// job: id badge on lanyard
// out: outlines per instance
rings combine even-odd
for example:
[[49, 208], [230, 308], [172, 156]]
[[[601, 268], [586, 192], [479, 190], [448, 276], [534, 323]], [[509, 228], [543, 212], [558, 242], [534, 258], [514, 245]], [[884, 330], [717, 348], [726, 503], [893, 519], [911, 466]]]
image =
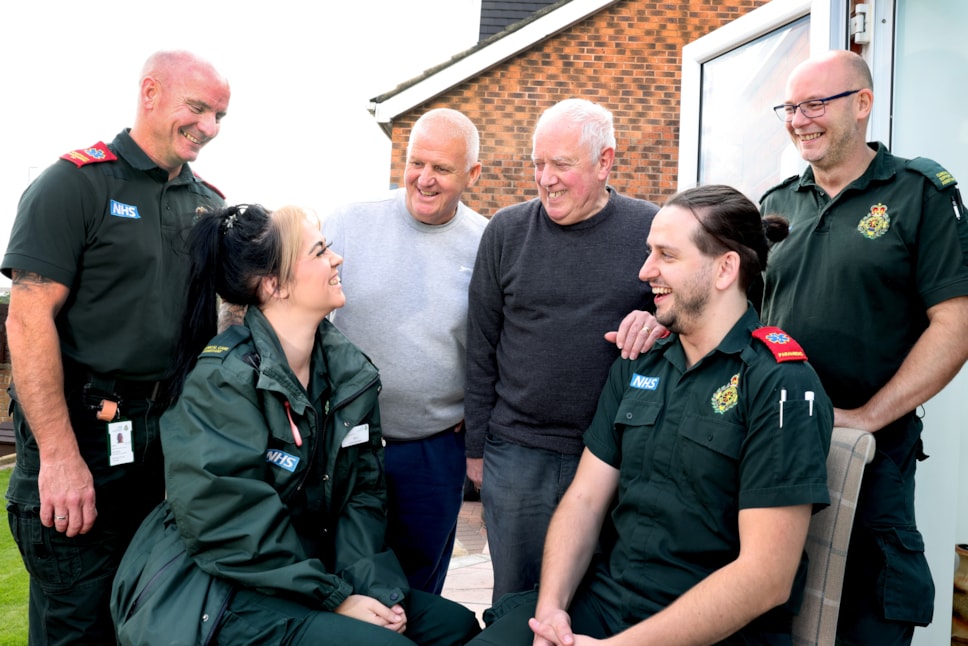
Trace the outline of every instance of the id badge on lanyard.
[[133, 437], [133, 425], [131, 420], [123, 419], [119, 419], [107, 424], [107, 434], [109, 458], [109, 466], [117, 466], [134, 462]]

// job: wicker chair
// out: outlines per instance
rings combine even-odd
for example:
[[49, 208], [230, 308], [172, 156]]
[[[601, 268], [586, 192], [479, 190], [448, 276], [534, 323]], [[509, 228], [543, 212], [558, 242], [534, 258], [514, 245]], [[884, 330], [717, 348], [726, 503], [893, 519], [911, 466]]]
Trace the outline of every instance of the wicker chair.
[[835, 638], [848, 548], [855, 511], [865, 466], [872, 461], [875, 451], [875, 440], [872, 434], [854, 429], [835, 427], [833, 431], [827, 462], [828, 480], [831, 502], [830, 506], [815, 514], [811, 520], [806, 545], [809, 563], [805, 594], [801, 609], [793, 624], [793, 643], [799, 645], [829, 646], [835, 643]]

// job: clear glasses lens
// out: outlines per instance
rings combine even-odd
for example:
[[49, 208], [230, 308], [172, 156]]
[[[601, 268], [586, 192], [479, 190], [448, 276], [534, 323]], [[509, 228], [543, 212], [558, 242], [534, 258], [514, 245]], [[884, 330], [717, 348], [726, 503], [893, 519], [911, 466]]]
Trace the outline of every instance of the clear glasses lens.
[[796, 110], [799, 109], [804, 117], [813, 118], [821, 116], [825, 113], [825, 101], [811, 101], [813, 102], [802, 103], [798, 105], [786, 105], [776, 106], [774, 110], [777, 116], [781, 121], [788, 122], [793, 120]]
[[825, 106], [827, 102], [852, 95], [862, 90], [850, 90], [824, 98], [807, 101], [795, 105], [787, 104], [776, 106], [773, 108], [779, 119], [786, 122], [792, 121], [797, 110], [799, 109], [804, 117], [811, 118], [815, 118], [825, 114]]

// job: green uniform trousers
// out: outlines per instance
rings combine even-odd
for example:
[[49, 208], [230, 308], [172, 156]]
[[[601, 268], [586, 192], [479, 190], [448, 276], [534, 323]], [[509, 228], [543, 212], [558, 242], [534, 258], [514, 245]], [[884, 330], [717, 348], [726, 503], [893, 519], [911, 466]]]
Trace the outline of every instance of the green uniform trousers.
[[481, 630], [474, 613], [457, 603], [421, 591], [411, 591], [407, 605], [407, 627], [403, 635], [382, 627], [326, 611], [315, 611], [300, 603], [244, 589], [236, 592], [216, 633], [215, 643], [234, 646], [253, 644], [324, 645], [409, 646], [415, 644], [430, 646], [458, 646], [467, 642]]

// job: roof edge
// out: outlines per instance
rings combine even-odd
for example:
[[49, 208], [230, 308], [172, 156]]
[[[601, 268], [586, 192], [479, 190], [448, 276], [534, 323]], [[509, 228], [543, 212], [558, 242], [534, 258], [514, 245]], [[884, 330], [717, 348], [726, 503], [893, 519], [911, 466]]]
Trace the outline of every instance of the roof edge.
[[393, 90], [371, 99], [368, 108], [380, 126], [389, 136], [389, 125], [394, 118], [416, 106], [505, 61], [519, 53], [611, 5], [621, 0], [563, 0], [536, 12], [533, 16], [513, 24], [470, 49], [402, 84]]

